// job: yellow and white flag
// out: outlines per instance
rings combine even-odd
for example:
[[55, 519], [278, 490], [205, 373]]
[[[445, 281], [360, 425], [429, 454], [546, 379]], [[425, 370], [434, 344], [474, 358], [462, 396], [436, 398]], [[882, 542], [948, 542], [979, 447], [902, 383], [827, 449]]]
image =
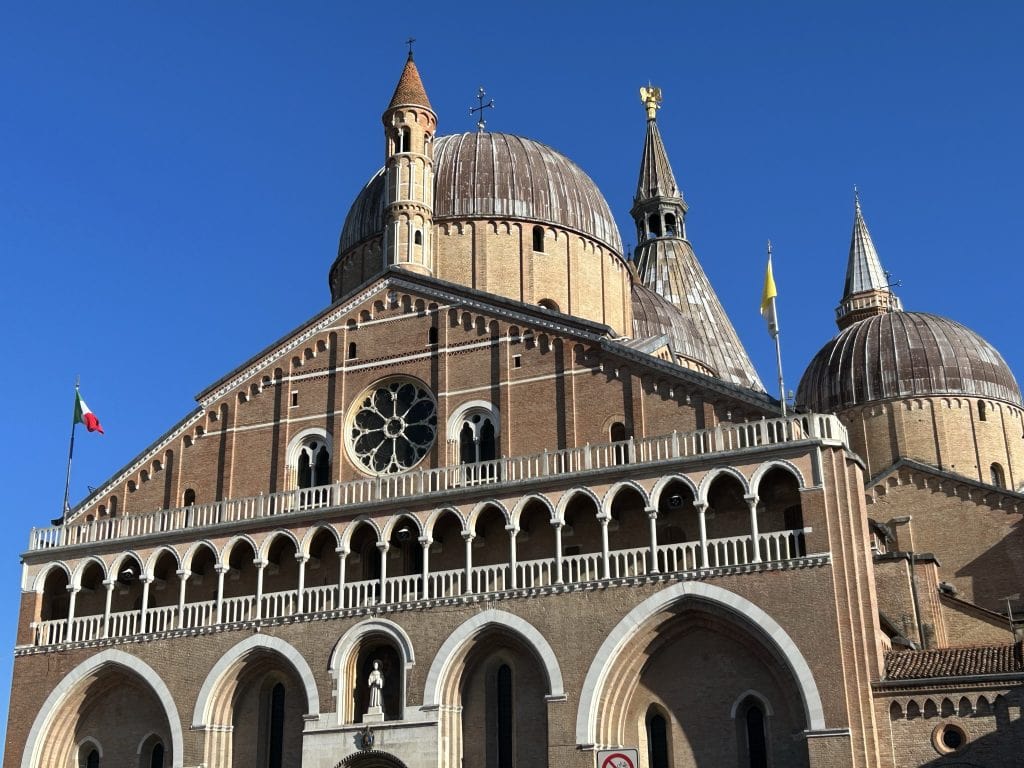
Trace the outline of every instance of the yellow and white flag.
[[769, 242], [768, 253], [768, 260], [761, 303], [760, 311], [767, 324], [768, 331], [774, 339], [779, 333], [775, 302], [777, 291], [773, 275], [771, 252], [771, 246]]

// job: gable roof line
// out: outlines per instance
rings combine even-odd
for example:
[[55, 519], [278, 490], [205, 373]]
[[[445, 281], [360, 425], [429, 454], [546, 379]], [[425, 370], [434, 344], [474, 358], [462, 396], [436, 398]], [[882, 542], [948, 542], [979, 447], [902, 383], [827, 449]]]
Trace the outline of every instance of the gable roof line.
[[1024, 501], [1024, 493], [1022, 493], [988, 484], [969, 477], [938, 468], [923, 462], [908, 458], [901, 458], [869, 479], [865, 480], [865, 488], [869, 490], [900, 469], [905, 467], [920, 472], [926, 473], [983, 491], [987, 494], [997, 494], [1019, 503]]

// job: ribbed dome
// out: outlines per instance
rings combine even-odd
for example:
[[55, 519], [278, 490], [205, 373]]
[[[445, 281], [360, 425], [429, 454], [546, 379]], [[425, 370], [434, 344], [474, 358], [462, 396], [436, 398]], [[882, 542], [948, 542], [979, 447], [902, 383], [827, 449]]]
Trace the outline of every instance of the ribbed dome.
[[830, 412], [861, 404], [894, 398], [948, 394], [983, 397], [1021, 404], [1021, 393], [1013, 374], [998, 351], [974, 332], [951, 320], [931, 314], [912, 312], [893, 312], [864, 319], [843, 330], [817, 353], [804, 374], [797, 392], [797, 403], [818, 412]]
[[[436, 138], [434, 153], [435, 195], [433, 216], [435, 223], [450, 219], [497, 217], [545, 222], [589, 236], [621, 254], [622, 242], [608, 204], [595, 184], [579, 166], [552, 148], [529, 139], [501, 133], [474, 132]], [[382, 169], [363, 188], [347, 215], [340, 241], [339, 253], [383, 231], [384, 178]]]
[[681, 364], [728, 382], [760, 391], [764, 388], [731, 327], [727, 329], [716, 328], [714, 334], [710, 336], [693, 315], [687, 315], [660, 294], [638, 282], [634, 282], [631, 291], [635, 338], [647, 338], [667, 334], [675, 355], [686, 359]]

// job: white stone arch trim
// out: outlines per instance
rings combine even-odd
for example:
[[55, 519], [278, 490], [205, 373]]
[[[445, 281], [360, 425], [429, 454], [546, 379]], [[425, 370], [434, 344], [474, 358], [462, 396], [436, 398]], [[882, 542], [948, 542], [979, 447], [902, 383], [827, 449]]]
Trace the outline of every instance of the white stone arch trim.
[[294, 533], [286, 529], [275, 529], [266, 535], [256, 553], [257, 558], [265, 561], [268, 557], [270, 548], [278, 538], [284, 537], [290, 539], [295, 546], [296, 554], [302, 553], [302, 548], [300, 540], [296, 537]]
[[218, 556], [220, 564], [227, 565], [230, 561], [230, 556], [233, 549], [239, 542], [244, 541], [248, 543], [252, 548], [255, 557], [260, 557], [261, 548], [252, 537], [246, 534], [232, 536], [224, 545], [220, 551]]
[[299, 453], [306, 442], [314, 438], [319, 438], [324, 444], [328, 452], [328, 456], [333, 460], [333, 437], [327, 430], [321, 427], [309, 427], [300, 431], [293, 436], [289, 442], [288, 448], [286, 452], [286, 465], [293, 468], [298, 466]]
[[106, 562], [97, 556], [88, 556], [79, 563], [75, 569], [69, 583], [76, 587], [81, 587], [81, 580], [85, 570], [90, 564], [96, 564], [100, 566], [104, 580], [109, 579], [109, 572]]
[[163, 743], [163, 740], [160, 735], [156, 731], [151, 731], [143, 737], [139, 742], [136, 749], [136, 755], [141, 756], [143, 748], [146, 746], [147, 741], [154, 739], [156, 743]]
[[404, 670], [401, 692], [401, 701], [403, 713], [408, 709], [408, 679], [409, 671], [415, 664], [415, 656], [411, 639], [401, 626], [387, 619], [376, 618], [363, 621], [350, 628], [335, 644], [328, 662], [328, 670], [334, 683], [332, 692], [335, 698], [337, 716], [341, 724], [343, 716], [342, 695], [341, 685], [345, 683], [343, 669], [345, 663], [357, 649], [362, 639], [370, 635], [384, 635], [394, 643], [400, 654]]
[[527, 505], [533, 502], [537, 502], [546, 508], [549, 514], [549, 522], [555, 522], [558, 518], [556, 508], [548, 498], [542, 494], [537, 493], [524, 496], [517, 502], [511, 513], [512, 520], [512, 524], [518, 528], [523, 511]]
[[393, 531], [403, 520], [411, 522], [415, 528], [417, 538], [424, 536], [423, 526], [420, 520], [411, 512], [404, 510], [393, 515], [387, 520], [381, 532], [381, 540], [385, 542], [389, 542]]
[[740, 483], [744, 491], [744, 495], [751, 495], [750, 484], [745, 476], [738, 470], [732, 467], [725, 467], [712, 470], [702, 478], [699, 488], [699, 495], [696, 501], [707, 504], [708, 502], [707, 494], [712, 484], [719, 478], [725, 476], [734, 478]]
[[650, 503], [649, 493], [639, 484], [631, 480], [623, 480], [612, 485], [605, 494], [600, 508], [602, 516], [610, 517], [612, 506], [616, 496], [624, 489], [629, 488], [637, 492], [641, 497], [646, 508]]
[[303, 684], [309, 710], [308, 715], [319, 716], [320, 708], [318, 691], [312, 671], [304, 657], [290, 644], [279, 638], [263, 634], [258, 634], [249, 637], [233, 646], [221, 657], [208, 674], [199, 693], [193, 713], [192, 729], [201, 729], [206, 727], [208, 718], [208, 709], [216, 689], [225, 673], [237, 662], [250, 652], [257, 649], [266, 649], [277, 653], [290, 663]]
[[42, 594], [45, 588], [45, 582], [51, 571], [55, 569], [63, 570], [67, 578], [69, 586], [74, 584], [73, 578], [74, 574], [67, 564], [62, 561], [55, 561], [45, 565], [41, 571], [37, 574], [33, 583], [33, 588], [37, 593]]
[[731, 719], [735, 720], [740, 706], [746, 698], [753, 698], [757, 700], [764, 709], [766, 715], [773, 716], [774, 712], [771, 703], [764, 695], [757, 691], [752, 689], [747, 689], [736, 698], [730, 709], [730, 715]]
[[495, 438], [501, 433], [500, 413], [496, 405], [487, 400], [473, 400], [462, 404], [450, 415], [446, 430], [448, 441], [458, 441], [460, 437], [461, 427], [464, 421], [476, 413], [491, 420], [495, 430]]
[[351, 543], [353, 532], [364, 526], [369, 526], [377, 536], [378, 544], [381, 540], [381, 528], [376, 521], [367, 515], [363, 514], [350, 522], [345, 528], [341, 536], [342, 547], [347, 550], [351, 550]]
[[309, 555], [312, 542], [317, 533], [321, 531], [328, 531], [333, 538], [336, 549], [341, 546], [341, 537], [336, 528], [332, 525], [328, 523], [320, 523], [310, 527], [304, 535], [301, 541], [299, 552], [305, 555]]
[[557, 656], [549, 643], [535, 627], [520, 617], [504, 611], [490, 609], [481, 612], [456, 628], [443, 644], [435, 656], [428, 672], [424, 689], [424, 707], [438, 706], [441, 702], [441, 689], [458, 651], [475, 636], [489, 627], [500, 627], [514, 632], [533, 649], [545, 670], [548, 678], [549, 696], [562, 698], [565, 694], [563, 681]]
[[572, 499], [581, 494], [590, 499], [593, 503], [596, 510], [596, 514], [600, 514], [602, 509], [602, 505], [601, 501], [593, 491], [588, 488], [582, 487], [575, 487], [566, 490], [559, 499], [556, 509], [558, 522], [559, 521], [564, 523], [566, 510]]
[[108, 570], [109, 578], [117, 578], [126, 562], [130, 557], [136, 560], [141, 570], [137, 576], [141, 576], [146, 573], [144, 564], [147, 561], [134, 550], [129, 550], [117, 556], [111, 564]]
[[576, 741], [579, 746], [595, 744], [599, 700], [606, 678], [624, 647], [649, 619], [678, 601], [690, 597], [724, 608], [742, 623], [752, 624], [758, 628], [767, 642], [771, 643], [786, 661], [799, 689], [809, 730], [826, 730], [821, 698], [813, 674], [799, 649], [782, 627], [764, 610], [742, 597], [720, 587], [701, 582], [683, 582], [669, 587], [646, 599], [626, 615], [612, 630], [598, 651], [588, 671], [581, 692], [576, 727]]
[[49, 695], [37, 714], [28, 736], [20, 768], [50, 768], [37, 765], [36, 759], [52, 715], [66, 696], [71, 693], [77, 684], [105, 665], [116, 665], [126, 668], [137, 675], [150, 686], [160, 703], [167, 718], [171, 741], [172, 768], [183, 768], [183, 733], [181, 723], [172, 694], [158, 674], [146, 663], [123, 651], [115, 649], [107, 649], [84, 661], [68, 673]]
[[153, 551], [147, 561], [143, 564], [145, 573], [150, 577], [154, 577], [155, 567], [160, 555], [165, 552], [170, 553], [173, 558], [178, 570], [182, 569], [181, 558], [174, 548], [165, 545], [160, 547]]
[[752, 475], [749, 484], [751, 494], [758, 494], [760, 482], [763, 478], [770, 470], [778, 468], [788, 472], [795, 477], [799, 485], [800, 490], [804, 490], [808, 487], [805, 481], [804, 475], [796, 465], [789, 461], [781, 459], [775, 459], [763, 463], [757, 467]]
[[196, 542], [187, 549], [181, 560], [181, 566], [182, 570], [191, 570], [192, 564], [196, 554], [201, 548], [207, 548], [213, 553], [215, 560], [215, 565], [221, 563], [221, 554], [216, 545], [208, 539], [204, 539]]
[[664, 476], [657, 481], [653, 487], [650, 494], [650, 505], [655, 508], [659, 508], [662, 494], [667, 486], [674, 481], [684, 484], [691, 492], [695, 501], [699, 500], [699, 490], [697, 485], [687, 476], [679, 474], [673, 474]]
[[434, 510], [429, 515], [424, 525], [425, 535], [432, 537], [438, 521], [447, 513], [453, 514], [458, 520], [461, 526], [461, 530], [466, 530], [467, 524], [467, 519], [457, 507], [451, 506], [445, 506]]
[[506, 525], [511, 524], [511, 516], [504, 504], [492, 499], [480, 502], [476, 505], [470, 513], [466, 522], [465, 532], [475, 532], [476, 525], [481, 514], [488, 508], [495, 508], [500, 512], [504, 519]]

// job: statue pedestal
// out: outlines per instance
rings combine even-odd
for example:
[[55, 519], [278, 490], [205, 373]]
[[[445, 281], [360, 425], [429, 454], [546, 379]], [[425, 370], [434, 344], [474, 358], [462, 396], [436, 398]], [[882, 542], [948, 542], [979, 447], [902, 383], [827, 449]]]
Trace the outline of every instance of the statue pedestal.
[[371, 723], [384, 722], [384, 714], [381, 706], [371, 706], [363, 717], [362, 719], [364, 723]]

